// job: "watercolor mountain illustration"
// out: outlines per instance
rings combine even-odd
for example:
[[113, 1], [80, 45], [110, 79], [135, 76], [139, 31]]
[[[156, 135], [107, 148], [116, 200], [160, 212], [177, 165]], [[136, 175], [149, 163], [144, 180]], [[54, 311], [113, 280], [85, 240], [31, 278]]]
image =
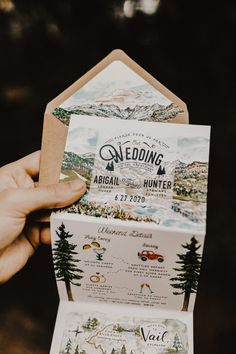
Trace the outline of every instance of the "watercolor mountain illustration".
[[114, 104], [105, 104], [101, 103], [99, 104], [93, 104], [81, 105], [70, 107], [66, 109], [60, 107], [55, 109], [53, 112], [54, 115], [67, 126], [69, 125], [70, 117], [72, 114], [81, 115], [102, 117], [122, 119], [131, 119], [147, 121], [154, 122], [163, 122], [168, 121], [175, 118], [179, 113], [184, 112], [180, 108], [173, 104], [173, 103], [166, 107], [161, 105], [157, 103], [150, 106], [137, 105], [133, 108], [128, 107], [122, 108]]
[[54, 116], [68, 126], [71, 114], [112, 118], [149, 121], [154, 122], [165, 122], [170, 121], [175, 118], [178, 114], [184, 111], [176, 105], [122, 62], [116, 61], [109, 65], [80, 89], [70, 97], [62, 104], [53, 111]]
[[[186, 201], [199, 202], [206, 203], [207, 193], [207, 185], [208, 167], [208, 163], [202, 162], [194, 161], [190, 163], [184, 163], [179, 160], [173, 163], [176, 165], [174, 175], [175, 175], [174, 182], [174, 199]], [[78, 176], [83, 177], [89, 182], [90, 182], [92, 174], [92, 170], [94, 166], [95, 154], [90, 153], [79, 155], [73, 152], [65, 152], [63, 160], [61, 174], [62, 172], [61, 180], [71, 179]], [[101, 169], [98, 165], [98, 169], [102, 170], [102, 166]], [[170, 169], [172, 164], [171, 163], [169, 167]], [[133, 176], [134, 171], [132, 171]]]
[[[165, 157], [160, 166], [149, 165], [136, 161], [119, 160], [113, 163], [96, 155], [102, 142], [106, 142], [109, 132], [101, 127], [95, 127], [84, 118], [85, 126], [82, 125], [83, 118], [73, 116], [69, 129], [61, 172], [61, 181], [80, 177], [87, 183], [87, 192], [79, 201], [64, 209], [65, 212], [99, 217], [138, 221], [151, 222], [170, 228], [201, 231], [205, 228], [206, 220], [206, 205], [207, 197], [209, 141], [208, 137], [195, 135], [194, 129], [188, 136], [166, 136], [164, 140], [171, 148], [164, 153]], [[131, 143], [146, 150], [146, 141], [135, 139], [130, 142], [125, 140], [124, 144]], [[104, 176], [115, 178], [117, 182], [112, 180], [111, 185], [107, 187], [108, 183], [98, 179]], [[171, 184], [171, 188], [164, 190], [161, 186], [162, 179], [168, 180]], [[113, 121], [122, 127], [116, 130], [116, 134], [123, 134], [123, 123]], [[137, 195], [141, 198], [137, 201], [129, 200], [129, 195]], [[120, 200], [120, 195], [126, 195], [125, 200]], [[160, 139], [157, 131], [153, 137]], [[161, 166], [163, 177], [159, 171]], [[111, 125], [112, 132], [113, 136], [113, 125]], [[122, 141], [115, 142], [119, 145]]]
[[[193, 229], [203, 228], [205, 224], [206, 214], [207, 185], [208, 163], [195, 161], [188, 163], [178, 160], [174, 162], [175, 166], [174, 179], [174, 189], [171, 204], [164, 204], [160, 207], [155, 205], [147, 205], [140, 208], [134, 207], [130, 209], [130, 206], [126, 211], [126, 206], [121, 206], [116, 203], [109, 204], [101, 202], [93, 202], [88, 200], [88, 191], [82, 199], [71, 206], [64, 209], [63, 212], [83, 214], [97, 217], [114, 218], [125, 220], [129, 220], [160, 223], [169, 227], [181, 227]], [[79, 177], [83, 177], [87, 184], [88, 190], [90, 186], [95, 155], [91, 153], [78, 155], [73, 152], [65, 152], [61, 173], [61, 180], [67, 180]]]
[[181, 200], [197, 202], [206, 202], [207, 196], [207, 191], [208, 169], [208, 163], [204, 162], [193, 161], [193, 162], [188, 164], [182, 162], [178, 160], [176, 164], [175, 172], [174, 189], [175, 194], [173, 198]]
[[92, 171], [92, 170], [94, 163], [95, 154], [91, 153], [86, 153], [79, 155], [73, 152], [69, 152], [65, 151], [64, 154], [61, 171], [61, 177], [60, 179], [64, 181], [70, 180], [79, 177], [77, 176], [84, 178], [88, 183], [88, 185], [91, 179]]

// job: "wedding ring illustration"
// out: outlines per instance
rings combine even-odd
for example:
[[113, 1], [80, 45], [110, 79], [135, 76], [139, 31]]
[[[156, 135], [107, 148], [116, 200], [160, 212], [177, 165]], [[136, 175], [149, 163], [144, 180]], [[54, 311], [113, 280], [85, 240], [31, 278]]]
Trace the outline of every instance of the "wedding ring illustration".
[[86, 250], [91, 248], [92, 247], [88, 244], [84, 244], [86, 245], [83, 245], [83, 250]]
[[106, 279], [104, 275], [101, 275], [98, 271], [97, 273], [93, 275], [90, 277], [90, 281], [93, 283], [105, 283], [106, 281]]
[[100, 248], [100, 244], [98, 242], [94, 241], [90, 244], [92, 245], [88, 244], [83, 245], [83, 250], [91, 249], [91, 246], [98, 248]]
[[100, 248], [100, 244], [98, 242], [94, 241], [90, 244], [95, 247]]

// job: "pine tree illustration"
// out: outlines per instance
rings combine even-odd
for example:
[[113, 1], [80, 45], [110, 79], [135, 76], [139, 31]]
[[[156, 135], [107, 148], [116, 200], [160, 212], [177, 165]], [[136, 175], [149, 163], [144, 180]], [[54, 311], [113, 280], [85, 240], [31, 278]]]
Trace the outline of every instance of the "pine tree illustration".
[[114, 171], [114, 164], [112, 160], [111, 164], [109, 161], [106, 167], [106, 170], [110, 171]]
[[114, 348], [113, 348], [111, 352], [111, 354], [116, 354], [116, 352]]
[[179, 349], [180, 351], [183, 347], [179, 336], [176, 332], [176, 335], [175, 335], [172, 347], [174, 348], [176, 352], [179, 352]]
[[126, 348], [124, 344], [121, 349], [121, 350], [120, 354], [127, 354]]
[[180, 260], [176, 262], [182, 266], [179, 268], [174, 268], [174, 270], [178, 272], [178, 276], [170, 279], [171, 281], [176, 282], [170, 285], [180, 291], [172, 293], [175, 295], [179, 295], [184, 294], [184, 300], [183, 304], [182, 311], [188, 311], [188, 309], [191, 293], [196, 293], [200, 274], [201, 262], [201, 255], [196, 252], [201, 247], [195, 237], [191, 237], [191, 242], [181, 246], [188, 251], [184, 254], [177, 254]]
[[93, 328], [93, 330], [99, 325], [99, 321], [95, 318], [92, 318], [90, 326], [92, 330]]
[[91, 318], [89, 317], [85, 324], [81, 327], [83, 327], [83, 329], [88, 329], [88, 330], [92, 328], [90, 328], [91, 324]]
[[72, 342], [70, 338], [69, 338], [66, 344], [65, 351], [66, 354], [70, 354], [72, 349]]
[[80, 260], [73, 258], [78, 253], [75, 251], [76, 245], [69, 243], [68, 239], [74, 236], [67, 231], [66, 230], [63, 221], [56, 232], [56, 233], [59, 238], [55, 243], [55, 247], [53, 249], [53, 258], [55, 270], [56, 278], [59, 281], [64, 281], [66, 288], [69, 301], [73, 301], [73, 298], [71, 288], [71, 284], [79, 286], [82, 284], [74, 281], [84, 278], [80, 274], [84, 272], [77, 268], [76, 264]]
[[166, 174], [165, 169], [165, 167], [163, 167], [160, 165], [157, 172], [157, 175], [162, 175]]
[[93, 330], [99, 325], [99, 321], [95, 318], [88, 318], [87, 322], [82, 326], [85, 329], [89, 330]]

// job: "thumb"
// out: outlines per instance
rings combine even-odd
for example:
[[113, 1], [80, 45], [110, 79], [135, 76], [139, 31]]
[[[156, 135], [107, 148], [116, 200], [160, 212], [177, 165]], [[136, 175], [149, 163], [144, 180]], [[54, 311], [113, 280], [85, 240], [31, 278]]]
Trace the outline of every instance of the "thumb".
[[42, 209], [48, 209], [59, 208], [64, 207], [71, 204], [76, 201], [84, 194], [86, 190], [86, 185], [81, 179], [77, 179], [72, 181], [51, 185], [46, 186], [27, 189], [10, 189], [6, 190], [6, 199], [5, 207], [11, 208], [12, 211], [19, 212], [20, 214], [27, 215], [34, 211]]

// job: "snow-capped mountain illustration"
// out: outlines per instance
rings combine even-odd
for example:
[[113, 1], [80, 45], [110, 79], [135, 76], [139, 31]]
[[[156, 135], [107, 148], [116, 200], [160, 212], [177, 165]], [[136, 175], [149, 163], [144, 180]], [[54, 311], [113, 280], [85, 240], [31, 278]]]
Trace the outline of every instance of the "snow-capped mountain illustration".
[[164, 122], [175, 118], [180, 113], [185, 112], [158, 90], [135, 72], [123, 63], [119, 61], [115, 61], [109, 65], [88, 82], [53, 111], [54, 115], [65, 124], [69, 126], [69, 121], [71, 114], [124, 119], [132, 119], [159, 122]]
[[87, 104], [69, 107], [67, 109], [59, 107], [54, 110], [53, 113], [57, 118], [65, 124], [69, 126], [70, 117], [72, 114], [81, 115], [102, 117], [131, 120], [138, 120], [154, 122], [162, 122], [170, 120], [176, 117], [179, 113], [184, 112], [180, 108], [173, 104], [166, 107], [157, 103], [150, 106], [136, 105], [132, 108], [128, 107], [122, 108], [115, 104], [107, 104], [101, 103], [99, 104]]

